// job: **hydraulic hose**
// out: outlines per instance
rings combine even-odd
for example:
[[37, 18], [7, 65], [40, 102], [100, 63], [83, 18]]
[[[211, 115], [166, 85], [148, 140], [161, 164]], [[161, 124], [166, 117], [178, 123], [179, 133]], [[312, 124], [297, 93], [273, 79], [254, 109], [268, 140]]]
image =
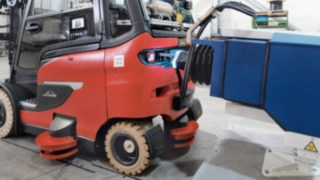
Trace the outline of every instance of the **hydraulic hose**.
[[[191, 79], [198, 82], [203, 83], [210, 84], [212, 68], [213, 60], [213, 49], [206, 47], [198, 47], [194, 44], [191, 44], [192, 33], [198, 28], [200, 28], [195, 37], [195, 39], [199, 39], [205, 29], [211, 21], [213, 19], [216, 17], [216, 11], [221, 12], [225, 9], [232, 9], [243, 13], [249, 16], [255, 16], [256, 12], [251, 8], [241, 3], [237, 2], [227, 2], [214, 8], [210, 8], [204, 15], [195, 22], [194, 26], [190, 28], [187, 34], [187, 44], [191, 45], [189, 52], [189, 56], [185, 66], [185, 72], [184, 77], [181, 83], [180, 90], [180, 96], [181, 102], [184, 102], [186, 97], [187, 91], [188, 81], [191, 73]], [[198, 52], [205, 52], [205, 54], [200, 57], [195, 58], [197, 53]], [[209, 60], [205, 59], [207, 58], [212, 58]]]

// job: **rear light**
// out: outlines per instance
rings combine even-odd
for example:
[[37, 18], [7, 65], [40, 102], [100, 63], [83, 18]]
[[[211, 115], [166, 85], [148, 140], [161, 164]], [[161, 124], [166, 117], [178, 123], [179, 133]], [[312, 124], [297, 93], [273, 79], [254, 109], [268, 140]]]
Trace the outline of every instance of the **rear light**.
[[153, 51], [149, 51], [147, 54], [147, 57], [148, 63], [152, 64], [155, 63], [156, 55], [157, 54]]
[[165, 68], [172, 68], [172, 67], [176, 68], [176, 62], [177, 56], [179, 56], [180, 55], [182, 51], [186, 51], [182, 49], [159, 49], [157, 50], [146, 50], [140, 53], [139, 56], [139, 57], [143, 64], [153, 66], [161, 66]]

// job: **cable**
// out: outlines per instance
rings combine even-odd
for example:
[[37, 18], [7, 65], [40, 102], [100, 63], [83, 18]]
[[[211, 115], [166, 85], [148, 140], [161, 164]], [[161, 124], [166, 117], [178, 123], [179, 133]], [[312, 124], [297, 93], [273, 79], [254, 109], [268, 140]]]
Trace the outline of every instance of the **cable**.
[[11, 26], [9, 24], [7, 25], [0, 26], [0, 28], [7, 28]]
[[[180, 93], [181, 102], [184, 102], [186, 98], [187, 89], [189, 77], [191, 73], [191, 79], [198, 82], [205, 83], [208, 85], [210, 84], [212, 70], [213, 56], [213, 52], [214, 50], [210, 47], [202, 46], [198, 46], [198, 47], [194, 44], [192, 44], [189, 50], [189, 56], [185, 66], [185, 71], [184, 78], [181, 84]], [[241, 3], [237, 2], [232, 2], [227, 2], [214, 8], [221, 13], [225, 9], [232, 9], [253, 17], [256, 16], [256, 12], [251, 8]], [[215, 16], [212, 14], [204, 19], [200, 24], [200, 28], [196, 35], [195, 39], [199, 39], [201, 35], [207, 26]], [[208, 57], [212, 61], [204, 62]], [[199, 54], [200, 51], [204, 53], [199, 55]], [[205, 66], [208, 69], [204, 69]]]
[[255, 9], [254, 11], [251, 7], [250, 7], [246, 5], [241, 3], [242, 2], [236, 2], [230, 1], [216, 7], [217, 10], [221, 12], [225, 9], [232, 9], [243, 13], [249, 16], [253, 16], [252, 17], [256, 15]]
[[178, 5], [176, 5], [177, 9], [178, 9], [186, 13], [190, 14], [191, 12], [191, 11], [184, 8]]

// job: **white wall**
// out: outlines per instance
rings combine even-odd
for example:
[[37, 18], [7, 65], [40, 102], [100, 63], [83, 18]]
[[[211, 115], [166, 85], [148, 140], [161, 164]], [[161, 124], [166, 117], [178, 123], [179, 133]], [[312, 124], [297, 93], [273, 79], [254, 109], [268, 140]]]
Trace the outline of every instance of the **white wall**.
[[287, 0], [289, 1], [285, 2], [284, 7], [285, 9], [289, 10], [289, 21], [303, 31], [315, 31], [319, 32], [320, 30], [320, 13], [319, 9], [320, 5], [320, 1], [318, 0], [304, 0], [306, 1], [298, 0]]
[[[194, 18], [195, 20], [203, 14], [209, 8], [216, 5], [217, 0], [193, 0], [193, 12]], [[208, 27], [204, 32], [202, 38], [210, 36], [210, 35], [212, 31], [211, 27]], [[218, 23], [214, 22], [214, 26], [217, 26], [217, 24]]]

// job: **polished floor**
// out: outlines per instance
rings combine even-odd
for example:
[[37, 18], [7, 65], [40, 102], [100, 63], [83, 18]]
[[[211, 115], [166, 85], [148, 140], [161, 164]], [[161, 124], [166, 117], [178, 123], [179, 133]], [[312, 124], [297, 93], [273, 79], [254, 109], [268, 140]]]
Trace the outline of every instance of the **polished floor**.
[[[149, 169], [140, 176], [132, 177], [122, 175], [114, 171], [109, 164], [105, 162], [105, 158], [82, 151], [73, 159], [61, 161], [49, 161], [41, 159], [38, 155], [37, 148], [34, 142], [34, 137], [30, 136], [18, 137], [0, 140], [0, 180], [33, 180], [60, 179], [64, 180], [73, 179], [102, 179], [185, 179], [206, 180], [210, 179], [221, 180], [241, 179], [245, 180], [258, 179], [274, 179], [261, 176], [261, 171], [265, 149], [280, 149], [290, 151], [290, 149], [284, 145], [284, 132], [273, 121], [266, 113], [258, 109], [246, 107], [238, 104], [215, 98], [209, 96], [209, 87], [199, 86], [195, 95], [201, 100], [204, 111], [203, 117], [199, 120], [200, 126], [200, 130], [197, 136], [195, 144], [187, 154], [173, 161], [157, 158]], [[9, 69], [6, 58], [0, 58], [0, 79], [4, 79], [8, 77]], [[300, 180], [318, 179], [316, 178], [295, 178]], [[273, 178], [288, 180], [293, 178]]]

